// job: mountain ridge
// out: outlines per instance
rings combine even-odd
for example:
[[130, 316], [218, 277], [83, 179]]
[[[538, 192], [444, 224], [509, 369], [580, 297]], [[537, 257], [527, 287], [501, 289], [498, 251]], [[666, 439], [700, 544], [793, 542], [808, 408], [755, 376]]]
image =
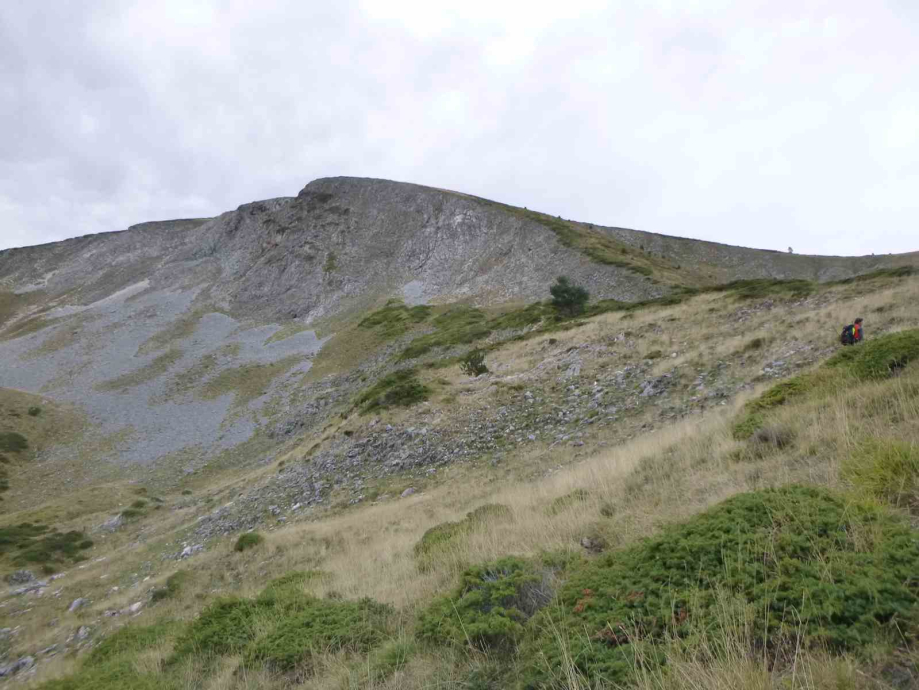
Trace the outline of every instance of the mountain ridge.
[[[635, 304], [746, 278], [829, 281], [909, 264], [917, 254], [870, 257], [810, 257], [734, 247], [566, 220], [457, 192], [385, 180], [333, 176], [308, 183], [297, 196], [251, 202], [213, 218], [146, 222], [124, 230], [0, 252], [0, 359], [11, 364], [0, 371], [0, 387], [49, 396], [81, 407], [100, 438], [103, 455], [122, 466], [167, 467], [178, 477], [240, 447], [248, 453], [270, 453], [276, 428], [295, 428], [304, 434], [331, 414], [328, 407], [304, 426], [299, 411], [311, 407], [324, 386], [332, 385], [339, 400], [354, 394], [362, 379], [373, 379], [393, 369], [385, 348], [403, 347], [355, 326], [389, 300], [434, 309], [450, 322], [450, 309], [483, 324], [453, 339], [462, 344], [495, 331], [522, 334], [532, 320], [510, 327], [499, 319], [485, 329], [487, 315], [546, 300], [551, 281], [560, 274], [589, 289], [595, 299]], [[418, 324], [419, 334], [439, 328], [436, 321]], [[317, 360], [322, 374], [309, 374]]]

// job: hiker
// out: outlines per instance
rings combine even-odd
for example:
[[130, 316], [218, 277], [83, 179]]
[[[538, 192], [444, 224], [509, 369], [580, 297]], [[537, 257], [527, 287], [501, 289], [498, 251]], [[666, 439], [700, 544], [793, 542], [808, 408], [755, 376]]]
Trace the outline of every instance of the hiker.
[[840, 338], [842, 345], [853, 345], [862, 341], [864, 336], [863, 327], [862, 328], [863, 319], [859, 317], [855, 320], [853, 324], [847, 325], [843, 330]]

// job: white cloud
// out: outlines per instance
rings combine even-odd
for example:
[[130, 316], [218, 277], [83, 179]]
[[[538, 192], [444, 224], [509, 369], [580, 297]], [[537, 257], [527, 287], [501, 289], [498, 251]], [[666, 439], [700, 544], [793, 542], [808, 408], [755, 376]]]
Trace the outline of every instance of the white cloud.
[[855, 0], [647, 2], [375, 2], [327, 3], [218, 1], [74, 2], [54, 6], [14, 0], [0, 8], [0, 248], [116, 229], [144, 220], [216, 214], [257, 198], [294, 194], [312, 178], [338, 174], [383, 177], [452, 188], [573, 218], [746, 245], [837, 254], [919, 250], [919, 133], [914, 75], [919, 72], [919, 8], [907, 0], [864, 4]]

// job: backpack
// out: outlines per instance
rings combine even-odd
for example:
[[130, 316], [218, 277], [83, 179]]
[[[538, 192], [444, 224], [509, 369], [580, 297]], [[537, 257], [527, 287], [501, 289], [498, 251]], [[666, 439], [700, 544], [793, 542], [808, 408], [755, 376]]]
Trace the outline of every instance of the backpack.
[[840, 336], [840, 341], [842, 345], [853, 345], [855, 341], [854, 336], [854, 324], [850, 324], [845, 326]]

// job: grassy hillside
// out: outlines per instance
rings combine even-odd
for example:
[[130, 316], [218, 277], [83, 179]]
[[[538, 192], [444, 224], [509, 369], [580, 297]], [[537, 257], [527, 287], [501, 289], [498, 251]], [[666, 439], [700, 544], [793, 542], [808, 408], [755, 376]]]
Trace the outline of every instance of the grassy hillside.
[[[919, 324], [913, 305], [919, 294], [919, 278], [881, 274], [862, 281], [825, 286], [746, 284], [631, 308], [609, 304], [574, 322], [556, 323], [542, 314], [512, 321], [523, 330], [499, 328], [512, 313], [401, 309], [354, 325], [354, 333], [371, 332], [387, 353], [381, 371], [402, 367], [406, 348], [426, 347], [413, 361], [417, 384], [428, 388], [428, 402], [340, 416], [303, 448], [296, 441], [276, 461], [253, 472], [190, 483], [187, 492], [119, 494], [126, 523], [118, 532], [94, 534], [89, 560], [71, 568], [43, 594], [8, 598], [3, 614], [21, 628], [8, 642], [10, 659], [57, 643], [68, 652], [42, 655], [30, 687], [54, 688], [565, 688], [906, 688], [919, 682], [914, 638], [919, 631], [919, 534], [913, 529], [919, 494]], [[357, 501], [350, 485], [336, 486], [325, 504], [277, 518], [284, 478], [319, 461], [325, 448], [366, 438], [385, 425], [428, 428], [431, 434], [490, 424], [496, 421], [495, 448], [436, 468], [384, 473], [368, 468]], [[195, 526], [226, 510], [229, 516], [256, 489], [261, 490], [257, 531], [213, 537], [191, 558], [176, 560], [183, 548], [199, 543]], [[453, 358], [478, 342], [488, 348], [489, 375], [472, 380], [460, 372]], [[865, 316], [869, 341], [840, 353], [837, 330], [856, 315]], [[78, 596], [88, 601], [71, 613], [66, 609]], [[361, 390], [372, 390], [378, 379], [368, 376]], [[96, 525], [111, 513], [101, 512], [86, 522]], [[361, 400], [340, 399], [343, 411]]]

